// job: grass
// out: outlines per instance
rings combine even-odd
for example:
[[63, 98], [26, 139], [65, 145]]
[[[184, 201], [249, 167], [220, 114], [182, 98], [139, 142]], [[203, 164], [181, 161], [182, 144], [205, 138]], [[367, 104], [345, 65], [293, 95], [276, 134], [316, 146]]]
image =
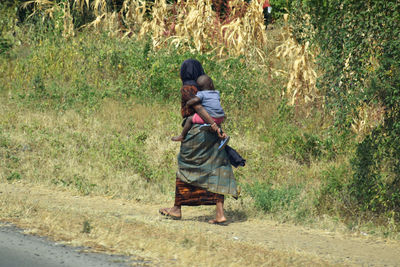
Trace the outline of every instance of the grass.
[[[221, 93], [222, 104], [229, 118], [223, 128], [231, 137], [231, 145], [247, 159], [247, 166], [234, 171], [242, 190], [242, 199], [234, 205], [238, 213], [250, 217], [270, 216], [276, 220], [308, 224], [318, 223], [319, 216], [338, 216], [342, 222], [354, 222], [356, 208], [347, 205], [343, 187], [351, 176], [351, 170], [342, 171], [343, 178], [331, 175], [338, 166], [347, 166], [352, 143], [332, 135], [330, 119], [316, 107], [310, 113], [299, 107], [289, 107], [281, 94], [287, 83], [287, 77], [274, 75], [274, 71], [286, 65], [271, 53], [282, 41], [279, 26], [268, 33], [273, 41], [264, 50], [271, 56], [263, 63], [247, 57], [220, 58], [213, 54], [199, 54], [168, 47], [155, 51], [144, 41], [111, 38], [106, 35], [84, 31], [68, 39], [46, 35], [27, 38], [34, 33], [21, 27], [21, 43], [0, 57], [0, 181], [19, 182], [42, 185], [61, 190], [68, 190], [84, 195], [97, 195], [156, 204], [171, 202], [174, 196], [174, 181], [179, 144], [170, 141], [170, 137], [180, 132], [179, 97], [179, 65], [185, 58], [194, 57], [201, 61], [207, 73], [211, 75]], [[361, 227], [364, 222], [356, 222]], [[349, 206], [351, 211], [343, 210]]]
[[[140, 199], [142, 194], [146, 195], [153, 191], [160, 192], [152, 187], [164, 187], [169, 183], [158, 183], [157, 179], [162, 179], [154, 166], [163, 165], [171, 169], [174, 162], [170, 159], [171, 149], [176, 153], [177, 146], [169, 142], [160, 146], [160, 140], [152, 134], [148, 139], [144, 138], [151, 128], [158, 126], [149, 124], [143, 127], [144, 123], [136, 117], [138, 113], [148, 110], [147, 114], [151, 115], [150, 108], [139, 105], [134, 108], [119, 108], [117, 103], [113, 102], [107, 104], [89, 118], [72, 111], [61, 114], [54, 112], [32, 112], [26, 116], [27, 110], [21, 110], [21, 113], [15, 114], [15, 121], [6, 123], [15, 130], [5, 129], [2, 136], [10, 130], [13, 136], [5, 137], [8, 142], [1, 147], [7, 152], [4, 159], [7, 163], [6, 168], [2, 170], [2, 178], [11, 176], [15, 173], [19, 173], [19, 178], [28, 181], [71, 188], [85, 194], [93, 193]], [[163, 171], [164, 175], [173, 176], [173, 172]], [[153, 178], [155, 183], [149, 183]], [[160, 158], [161, 162], [155, 162]], [[164, 141], [168, 140], [166, 135]], [[144, 144], [149, 141], [149, 145]], [[150, 154], [151, 149], [154, 153]]]
[[[179, 105], [156, 103], [141, 104], [131, 100], [117, 101], [113, 99], [104, 99], [94, 111], [76, 110], [72, 109], [63, 111], [39, 108], [31, 103], [24, 107], [19, 103], [2, 98], [1, 118], [2, 132], [2, 161], [7, 163], [0, 173], [2, 181], [11, 176], [27, 182], [71, 190], [82, 194], [103, 195], [117, 198], [132, 199], [149, 203], [159, 203], [172, 202], [176, 167], [176, 156], [179, 150], [179, 144], [170, 141], [170, 137], [180, 131]], [[325, 162], [314, 162], [309, 166], [302, 164], [279, 150], [270, 137], [265, 137], [270, 119], [263, 121], [257, 120], [256, 126], [251, 120], [259, 114], [250, 114], [248, 118], [236, 115], [227, 108], [230, 119], [225, 126], [232, 138], [231, 145], [239, 151], [247, 160], [247, 167], [236, 169], [236, 177], [243, 188], [242, 192], [244, 199], [255, 190], [277, 205], [280, 200], [268, 195], [269, 191], [264, 192], [262, 183], [274, 184], [284, 199], [285, 187], [298, 185], [303, 187], [295, 192], [309, 198], [306, 209], [314, 208], [310, 204], [314, 196], [308, 193], [318, 188], [318, 174]], [[253, 216], [264, 210], [275, 214], [279, 218], [281, 211], [287, 208], [277, 209], [268, 209], [254, 197], [254, 201], [246, 201], [240, 209]], [[294, 209], [288, 209], [290, 214]]]

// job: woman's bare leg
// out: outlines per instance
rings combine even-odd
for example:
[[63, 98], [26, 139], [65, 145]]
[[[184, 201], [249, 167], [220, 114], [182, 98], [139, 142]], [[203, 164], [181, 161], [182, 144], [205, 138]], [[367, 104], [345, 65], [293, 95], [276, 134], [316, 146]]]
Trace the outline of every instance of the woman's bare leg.
[[224, 212], [223, 205], [224, 205], [223, 201], [217, 201], [216, 206], [216, 219], [211, 220], [208, 222], [213, 224], [216, 223], [221, 223], [226, 221], [227, 220], [224, 214]]

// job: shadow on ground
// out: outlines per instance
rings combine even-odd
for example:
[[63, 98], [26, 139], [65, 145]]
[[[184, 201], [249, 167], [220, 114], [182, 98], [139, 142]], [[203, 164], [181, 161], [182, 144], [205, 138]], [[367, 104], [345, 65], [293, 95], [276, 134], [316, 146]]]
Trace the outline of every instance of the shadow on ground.
[[[225, 224], [232, 224], [240, 222], [246, 222], [248, 218], [244, 211], [236, 210], [227, 210], [226, 209], [225, 214], [227, 218], [227, 223]], [[208, 215], [194, 216], [190, 218], [184, 219], [182, 220], [187, 221], [192, 221], [203, 222], [208, 223], [209, 220], [215, 219], [215, 213]]]

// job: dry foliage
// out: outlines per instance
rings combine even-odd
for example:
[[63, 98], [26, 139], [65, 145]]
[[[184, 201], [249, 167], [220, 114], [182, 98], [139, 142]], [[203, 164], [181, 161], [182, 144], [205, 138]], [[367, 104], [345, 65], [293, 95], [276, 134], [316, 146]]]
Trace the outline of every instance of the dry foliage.
[[70, 3], [68, 2], [63, 4], [63, 36], [66, 37], [73, 36], [75, 35], [73, 21], [73, 17], [71, 16], [71, 12]]
[[359, 141], [363, 140], [365, 136], [367, 136], [373, 129], [382, 124], [384, 119], [385, 109], [382, 104], [372, 104], [374, 103], [369, 104], [363, 103], [357, 110], [358, 114], [355, 114], [353, 121], [351, 125], [351, 130], [356, 134]]
[[220, 14], [212, 9], [212, 0], [179, 0], [173, 4], [167, 4], [166, 0], [156, 0], [152, 6], [146, 6], [146, 2], [142, 0], [124, 0], [121, 10], [115, 10], [104, 0], [75, 0], [71, 6], [68, 1], [64, 3], [58, 3], [48, 0], [34, 0], [25, 2], [24, 6], [34, 5], [35, 12], [39, 11], [44, 12], [46, 17], [54, 18], [54, 14], [63, 12], [64, 35], [69, 36], [73, 34], [72, 18], [70, 13], [71, 9], [83, 10], [88, 8], [97, 18], [87, 25], [100, 30], [106, 30], [112, 35], [136, 36], [140, 38], [152, 37], [153, 47], [157, 49], [170, 42], [177, 47], [182, 46], [196, 51], [203, 52], [217, 51], [220, 56], [228, 54], [232, 56], [247, 55], [256, 55], [263, 58], [267, 41], [262, 8], [262, 3], [258, 1], [253, 1], [249, 4], [240, 0], [233, 0], [229, 2], [226, 12], [222, 18]]
[[29, 16], [32, 16], [40, 12], [42, 13], [42, 20], [51, 19], [55, 21], [55, 29], [62, 29], [62, 35], [65, 37], [75, 36], [73, 21], [73, 18], [71, 14], [71, 7], [70, 2], [66, 1], [67, 2], [61, 2], [57, 3], [56, 1], [44, 0], [33, 0], [31, 1], [27, 1], [21, 6], [25, 8], [31, 5], [35, 6], [34, 7], [34, 12]]
[[317, 74], [314, 69], [315, 56], [314, 51], [311, 50], [309, 41], [302, 45], [297, 42], [292, 36], [290, 28], [287, 23], [288, 19], [288, 15], [286, 13], [284, 17], [286, 24], [282, 33], [284, 40], [283, 44], [277, 47], [275, 51], [278, 58], [284, 58], [287, 62], [287, 71], [283, 70], [275, 70], [275, 74], [284, 74], [288, 76], [288, 82], [287, 87], [283, 94], [287, 96], [289, 100], [289, 104], [294, 105], [298, 103], [309, 103], [321, 97], [316, 87]]
[[121, 11], [126, 15], [122, 17], [122, 18], [125, 25], [127, 25], [127, 29], [124, 31], [129, 35], [139, 31], [141, 27], [145, 21], [146, 6], [146, 2], [142, 0], [125, 0], [123, 4], [122, 9]]

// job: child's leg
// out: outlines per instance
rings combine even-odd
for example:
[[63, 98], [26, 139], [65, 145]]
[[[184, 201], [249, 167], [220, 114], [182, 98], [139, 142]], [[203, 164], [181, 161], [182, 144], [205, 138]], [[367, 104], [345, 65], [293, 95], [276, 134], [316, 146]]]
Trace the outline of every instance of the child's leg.
[[173, 141], [183, 141], [186, 136], [188, 132], [191, 128], [193, 123], [192, 124], [192, 120], [193, 116], [188, 116], [186, 120], [181, 133], [179, 136], [173, 137], [170, 139]]
[[191, 128], [193, 123], [192, 124], [192, 120], [193, 116], [188, 116], [190, 117], [187, 117], [186, 121], [182, 130], [181, 135], [184, 139], [185, 138], [188, 132]]

